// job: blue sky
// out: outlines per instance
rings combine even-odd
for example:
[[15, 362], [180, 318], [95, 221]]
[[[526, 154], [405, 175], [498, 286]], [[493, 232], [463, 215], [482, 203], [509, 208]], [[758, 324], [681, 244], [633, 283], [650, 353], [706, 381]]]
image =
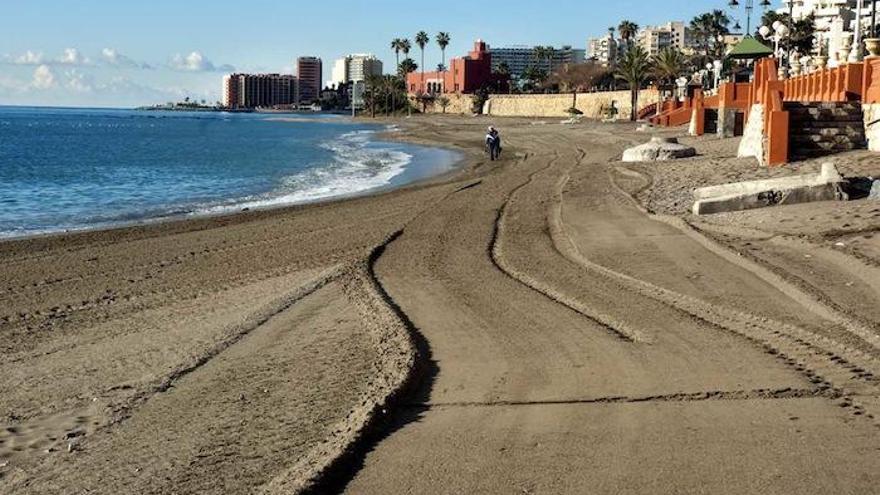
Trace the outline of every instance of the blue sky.
[[[149, 0], [0, 0], [0, 104], [95, 106], [132, 106], [181, 99], [185, 96], [212, 101], [218, 100], [224, 71], [290, 72], [297, 55], [317, 55], [324, 60], [326, 80], [334, 59], [351, 52], [373, 52], [390, 65], [394, 58], [387, 45], [395, 37], [413, 37], [418, 30], [450, 32], [454, 40], [447, 52], [451, 57], [466, 52], [475, 38], [483, 38], [493, 46], [547, 44], [585, 47], [587, 39], [628, 18], [642, 25], [684, 19], [713, 8], [726, 8], [727, 0], [513, 0], [490, 2], [451, 0], [421, 3], [439, 7], [413, 7], [419, 3], [396, 0], [338, 0], [321, 2], [294, 0]], [[432, 45], [427, 52], [427, 66], [434, 67], [440, 60], [439, 49]]]

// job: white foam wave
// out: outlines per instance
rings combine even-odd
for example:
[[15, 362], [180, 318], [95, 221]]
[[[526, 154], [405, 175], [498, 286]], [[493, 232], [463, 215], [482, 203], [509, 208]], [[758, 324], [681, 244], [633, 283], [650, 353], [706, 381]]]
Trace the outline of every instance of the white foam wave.
[[385, 146], [375, 144], [371, 138], [377, 132], [372, 130], [358, 130], [341, 135], [338, 139], [321, 144], [322, 148], [332, 152], [332, 159], [330, 163], [318, 165], [283, 179], [279, 187], [271, 194], [260, 197], [249, 198], [234, 205], [215, 206], [203, 209], [193, 214], [216, 213], [247, 208], [262, 208], [274, 206], [308, 203], [324, 199], [349, 196], [390, 185], [393, 179], [404, 172], [413, 159], [413, 155]]

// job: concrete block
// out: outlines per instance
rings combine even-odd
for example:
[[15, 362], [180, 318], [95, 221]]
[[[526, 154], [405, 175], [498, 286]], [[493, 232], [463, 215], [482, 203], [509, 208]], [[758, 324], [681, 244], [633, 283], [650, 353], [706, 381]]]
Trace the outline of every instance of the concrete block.
[[760, 104], [755, 104], [751, 108], [742, 139], [739, 146], [737, 157], [755, 157], [763, 166], [764, 162], [764, 107]]
[[733, 211], [740, 211], [778, 205], [804, 203], [818, 201], [845, 200], [849, 199], [842, 186], [845, 181], [833, 164], [827, 163], [822, 166], [822, 173], [753, 181], [741, 182], [701, 188], [694, 191], [695, 203], [692, 210], [695, 215], [703, 215]]
[[874, 180], [870, 191], [867, 199], [875, 201], [880, 201], [880, 180]]
[[630, 162], [666, 161], [671, 160], [695, 156], [696, 152], [694, 148], [682, 145], [674, 138], [667, 138], [653, 137], [649, 142], [642, 145], [627, 149], [623, 155], [623, 162]]

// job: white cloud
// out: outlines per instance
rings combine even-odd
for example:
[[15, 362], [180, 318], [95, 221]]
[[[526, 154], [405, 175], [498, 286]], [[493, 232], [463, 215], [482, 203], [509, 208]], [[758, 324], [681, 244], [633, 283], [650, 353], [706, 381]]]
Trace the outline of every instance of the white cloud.
[[17, 56], [6, 54], [0, 59], [3, 63], [17, 65], [29, 65], [36, 66], [44, 63], [44, 58], [42, 53], [29, 50], [22, 54]]
[[54, 87], [56, 82], [54, 73], [49, 66], [44, 64], [37, 67], [34, 71], [31, 86], [36, 89], [45, 90]]
[[91, 64], [90, 59], [82, 54], [77, 48], [66, 48], [58, 57], [50, 60], [45, 58], [42, 52], [29, 50], [17, 56], [8, 54], [0, 58], [0, 62], [7, 64], [29, 66], [52, 65], [86, 66]]
[[206, 58], [198, 51], [194, 51], [187, 55], [175, 54], [170, 60], [169, 67], [175, 70], [190, 72], [231, 72], [235, 70], [231, 65], [227, 65], [215, 66], [211, 61]]
[[89, 59], [82, 54], [77, 48], [66, 48], [61, 56], [57, 61], [59, 64], [79, 66], [88, 65], [91, 63]]
[[67, 88], [76, 92], [83, 93], [92, 91], [93, 87], [91, 78], [77, 69], [72, 69], [64, 73], [66, 81], [65, 85]]
[[111, 48], [104, 48], [101, 53], [101, 59], [105, 64], [116, 67], [129, 68], [152, 69], [151, 65], [144, 63], [140, 63], [120, 53], [116, 50]]

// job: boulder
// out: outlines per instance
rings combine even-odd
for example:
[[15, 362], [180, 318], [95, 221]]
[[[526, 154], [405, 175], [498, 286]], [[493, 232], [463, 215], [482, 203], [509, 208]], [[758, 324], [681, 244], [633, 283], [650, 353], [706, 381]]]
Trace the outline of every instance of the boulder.
[[759, 208], [778, 205], [804, 203], [818, 201], [845, 200], [849, 198], [844, 190], [845, 180], [832, 163], [825, 163], [820, 174], [812, 174], [733, 183], [696, 189], [694, 193], [695, 203], [692, 210], [695, 215], [702, 215]]
[[665, 161], [691, 157], [695, 156], [696, 152], [694, 148], [679, 144], [677, 138], [669, 138], [653, 137], [649, 142], [626, 150], [623, 155], [623, 162], [636, 162]]

